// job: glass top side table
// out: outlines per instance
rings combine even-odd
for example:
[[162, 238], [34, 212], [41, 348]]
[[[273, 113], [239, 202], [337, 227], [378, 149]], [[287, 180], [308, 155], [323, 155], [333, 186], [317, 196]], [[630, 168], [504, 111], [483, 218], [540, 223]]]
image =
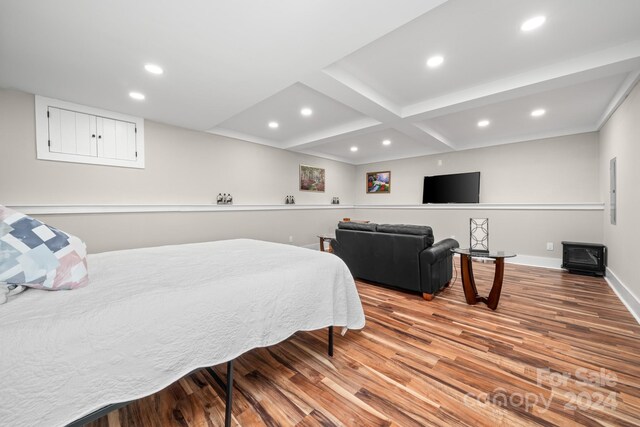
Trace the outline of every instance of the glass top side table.
[[[486, 304], [491, 310], [496, 310], [499, 302], [504, 276], [504, 258], [516, 257], [515, 253], [499, 251], [478, 252], [460, 248], [453, 248], [451, 251], [460, 255], [461, 259], [462, 281], [465, 297], [467, 304], [472, 305], [482, 302]], [[479, 257], [495, 259], [495, 271], [493, 285], [488, 297], [481, 297], [478, 293], [473, 275], [472, 262], [472, 257]]]

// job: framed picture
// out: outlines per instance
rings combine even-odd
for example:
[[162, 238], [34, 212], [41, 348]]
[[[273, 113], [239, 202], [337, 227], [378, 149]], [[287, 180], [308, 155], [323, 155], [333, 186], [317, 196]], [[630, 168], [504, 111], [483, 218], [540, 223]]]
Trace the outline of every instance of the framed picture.
[[390, 193], [390, 179], [391, 171], [383, 171], [381, 172], [367, 172], [366, 185], [366, 194], [386, 194]]
[[299, 174], [300, 187], [300, 191], [323, 192], [325, 191], [325, 169], [311, 166], [304, 165], [300, 165]]

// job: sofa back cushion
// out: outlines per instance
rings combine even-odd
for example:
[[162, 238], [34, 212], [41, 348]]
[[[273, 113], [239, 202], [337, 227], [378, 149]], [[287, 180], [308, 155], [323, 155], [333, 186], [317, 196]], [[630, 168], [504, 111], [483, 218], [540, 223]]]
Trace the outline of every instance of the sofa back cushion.
[[420, 236], [426, 236], [427, 246], [428, 247], [432, 246], [434, 242], [434, 237], [433, 232], [431, 227], [427, 226], [414, 225], [400, 224], [378, 224], [377, 227], [377, 232], [395, 234], [413, 235]]
[[373, 223], [346, 222], [338, 222], [338, 229], [352, 230], [363, 231], [375, 232], [377, 228], [377, 224]]
[[419, 259], [420, 253], [427, 247], [428, 236], [418, 235], [383, 233], [338, 228], [335, 235], [340, 249], [336, 252], [347, 265], [354, 276], [359, 278], [415, 291], [420, 291], [420, 270]]

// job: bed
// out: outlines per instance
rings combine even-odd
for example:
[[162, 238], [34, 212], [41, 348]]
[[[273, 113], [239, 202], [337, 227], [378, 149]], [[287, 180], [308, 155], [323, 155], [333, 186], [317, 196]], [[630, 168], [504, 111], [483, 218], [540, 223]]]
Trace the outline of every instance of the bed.
[[298, 331], [315, 330], [331, 326], [359, 329], [364, 326], [364, 314], [352, 276], [344, 263], [331, 254], [292, 246], [245, 239], [108, 252], [89, 256], [90, 285], [82, 289], [55, 292], [28, 290], [0, 308], [0, 426], [64, 426], [111, 404], [130, 401], [153, 394], [194, 370], [227, 362], [254, 348], [277, 344]]

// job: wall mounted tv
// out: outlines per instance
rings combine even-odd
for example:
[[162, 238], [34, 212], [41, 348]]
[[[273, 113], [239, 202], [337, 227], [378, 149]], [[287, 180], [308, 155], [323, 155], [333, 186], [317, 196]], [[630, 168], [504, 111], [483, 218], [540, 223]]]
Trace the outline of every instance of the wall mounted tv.
[[480, 181], [480, 172], [473, 172], [469, 173], [465, 173], [431, 176], [425, 176], [423, 190], [423, 204], [450, 203], [479, 203]]

